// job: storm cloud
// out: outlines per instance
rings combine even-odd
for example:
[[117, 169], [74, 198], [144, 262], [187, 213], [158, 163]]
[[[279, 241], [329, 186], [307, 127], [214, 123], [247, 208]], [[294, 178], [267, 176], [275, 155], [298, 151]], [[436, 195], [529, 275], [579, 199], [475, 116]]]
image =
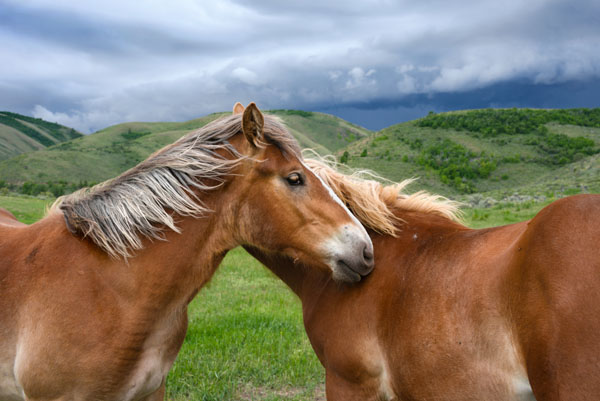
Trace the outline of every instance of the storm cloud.
[[294, 108], [329, 112], [373, 129], [421, 116], [428, 111], [486, 107], [599, 107], [600, 101], [600, 5], [598, 1], [539, 0], [479, 1], [319, 1], [285, 2], [269, 0], [207, 2], [187, 0], [167, 2], [32, 0], [26, 2], [0, 0], [0, 109], [19, 112], [51, 120], [89, 132], [123, 121], [180, 121], [231, 108], [235, 101], [256, 101], [261, 108]]

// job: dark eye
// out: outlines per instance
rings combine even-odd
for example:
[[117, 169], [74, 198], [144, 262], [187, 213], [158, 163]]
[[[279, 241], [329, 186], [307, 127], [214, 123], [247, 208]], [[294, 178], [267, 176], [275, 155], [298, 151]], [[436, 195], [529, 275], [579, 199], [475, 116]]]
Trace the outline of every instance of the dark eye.
[[291, 173], [286, 179], [289, 185], [296, 186], [305, 184], [302, 176], [298, 173]]

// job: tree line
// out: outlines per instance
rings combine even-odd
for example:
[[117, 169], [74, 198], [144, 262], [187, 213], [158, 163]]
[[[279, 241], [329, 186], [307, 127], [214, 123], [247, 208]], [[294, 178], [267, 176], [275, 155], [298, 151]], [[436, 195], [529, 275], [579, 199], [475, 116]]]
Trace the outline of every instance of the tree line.
[[96, 185], [96, 183], [84, 180], [74, 183], [61, 180], [57, 181], [39, 182], [27, 181], [21, 184], [9, 183], [3, 180], [0, 180], [0, 193], [6, 193], [13, 192], [33, 196], [47, 195], [48, 196], [56, 197], [71, 193], [79, 189]]

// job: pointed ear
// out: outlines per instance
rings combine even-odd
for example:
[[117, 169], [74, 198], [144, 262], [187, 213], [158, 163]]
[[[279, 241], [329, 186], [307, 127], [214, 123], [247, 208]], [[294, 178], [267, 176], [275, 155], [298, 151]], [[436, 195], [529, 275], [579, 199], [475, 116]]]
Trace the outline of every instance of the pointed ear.
[[240, 102], [236, 102], [233, 108], [233, 115], [240, 114], [244, 112], [244, 107]]
[[256, 105], [252, 101], [246, 108], [243, 113], [242, 122], [242, 129], [245, 136], [249, 143], [256, 147], [257, 147], [257, 144], [261, 143], [264, 126], [264, 118], [262, 114]]

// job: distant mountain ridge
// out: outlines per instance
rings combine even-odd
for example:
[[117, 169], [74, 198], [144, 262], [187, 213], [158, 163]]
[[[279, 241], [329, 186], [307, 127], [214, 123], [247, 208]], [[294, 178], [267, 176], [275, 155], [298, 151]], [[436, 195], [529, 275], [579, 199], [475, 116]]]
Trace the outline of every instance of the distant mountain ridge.
[[[21, 154], [6, 160], [0, 161], [0, 181], [21, 186], [27, 184], [27, 192], [31, 188], [32, 193], [49, 190], [56, 195], [63, 191], [70, 191], [79, 186], [109, 179], [136, 165], [157, 149], [173, 142], [190, 131], [200, 128], [227, 113], [215, 113], [201, 118], [184, 122], [158, 122], [152, 123], [134, 122], [115, 125], [92, 134], [83, 136], [36, 151]], [[352, 142], [370, 136], [372, 132], [331, 115], [293, 110], [274, 110], [265, 112], [280, 117], [303, 148], [312, 148], [323, 154], [332, 153]]]
[[0, 111], [0, 160], [7, 159], [19, 154], [41, 149], [82, 136], [82, 134], [71, 128], [43, 120], [5, 111]]
[[[295, 110], [272, 110], [266, 112], [280, 117], [303, 147], [315, 148], [321, 154], [336, 154], [342, 162], [353, 168], [370, 169], [393, 181], [414, 177], [420, 178], [409, 190], [425, 189], [438, 194], [461, 199], [471, 193], [485, 193], [496, 198], [507, 198], [514, 192], [538, 195], [569, 194], [581, 192], [600, 192], [600, 109], [537, 110], [533, 109], [488, 109], [429, 114], [421, 119], [394, 125], [377, 132], [372, 132], [331, 115]], [[19, 155], [0, 162], [0, 184], [28, 194], [50, 191], [56, 196], [82, 186], [112, 178], [143, 160], [152, 152], [227, 113], [217, 113], [185, 122], [127, 123], [115, 125], [92, 134]]]

